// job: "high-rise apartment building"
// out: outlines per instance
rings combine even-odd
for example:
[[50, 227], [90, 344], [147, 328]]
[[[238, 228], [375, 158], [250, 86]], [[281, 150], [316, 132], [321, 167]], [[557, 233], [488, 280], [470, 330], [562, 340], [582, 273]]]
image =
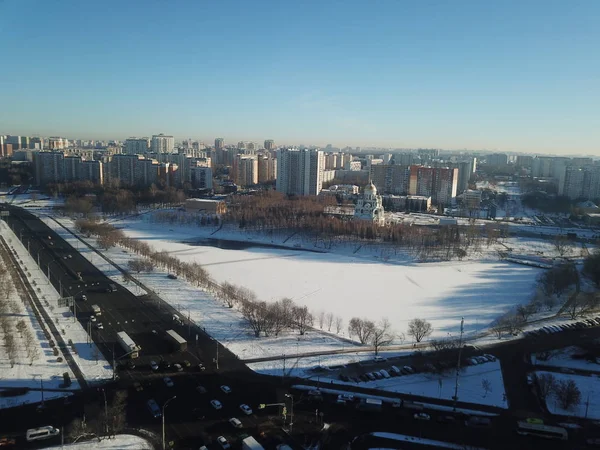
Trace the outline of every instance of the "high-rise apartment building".
[[322, 188], [324, 165], [325, 167], [323, 151], [311, 149], [299, 149], [291, 148], [277, 150], [277, 174], [276, 187], [277, 191], [290, 195], [318, 195]]
[[491, 154], [486, 157], [487, 165], [494, 166], [503, 166], [508, 164], [508, 156], [507, 154], [499, 153], [493, 153], [495, 154]]
[[457, 195], [458, 169], [456, 168], [435, 168], [434, 175], [434, 180], [432, 200], [436, 202], [439, 205], [443, 205], [447, 206], [453, 203]]
[[586, 197], [588, 196], [584, 194], [584, 183], [586, 176], [586, 171], [581, 167], [573, 165], [565, 166], [559, 178], [558, 194], [568, 197], [571, 199], [578, 199]]
[[258, 183], [267, 183], [276, 179], [277, 177], [277, 161], [269, 151], [268, 153], [259, 155], [258, 158]]
[[191, 167], [191, 184], [193, 188], [198, 189], [212, 189], [213, 186], [212, 181], [212, 169], [209, 167]]
[[216, 150], [223, 149], [224, 147], [224, 139], [222, 138], [216, 138], [215, 141], [215, 148]]
[[386, 194], [391, 194], [404, 195], [408, 192], [409, 180], [409, 167], [404, 165], [390, 165], [383, 164], [379, 165], [371, 165], [370, 170], [371, 181], [377, 188], [379, 192]]
[[151, 153], [172, 153], [174, 150], [174, 137], [165, 135], [161, 133], [161, 134], [157, 135], [153, 135], [151, 141]]
[[55, 183], [63, 181], [66, 179], [65, 174], [64, 153], [57, 151], [44, 151], [42, 152], [35, 152], [33, 155], [33, 161], [36, 184], [42, 186], [48, 183]]
[[150, 142], [149, 138], [145, 137], [141, 138], [131, 137], [125, 140], [124, 153], [130, 155], [142, 154], [147, 154], [150, 149]]
[[264, 141], [264, 149], [270, 151], [275, 149], [275, 145], [274, 140], [270, 139]]
[[67, 149], [69, 145], [68, 141], [66, 138], [58, 137], [49, 137], [47, 141], [49, 150], [60, 150]]
[[81, 162], [81, 168], [80, 172], [81, 174], [81, 179], [90, 181], [95, 184], [104, 184], [104, 178], [103, 163], [99, 161], [93, 160], [85, 160]]
[[233, 168], [233, 180], [236, 185], [244, 187], [254, 185], [258, 183], [258, 162], [255, 156], [244, 155], [238, 154], [234, 160]]

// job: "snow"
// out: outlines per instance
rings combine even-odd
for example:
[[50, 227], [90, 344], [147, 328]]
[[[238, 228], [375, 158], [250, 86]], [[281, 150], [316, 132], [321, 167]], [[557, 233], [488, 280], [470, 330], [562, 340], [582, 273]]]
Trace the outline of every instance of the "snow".
[[[473, 366], [464, 367], [459, 378], [459, 388], [458, 393], [459, 401], [486, 405], [504, 408], [508, 407], [505, 397], [504, 387], [500, 364], [496, 361]], [[425, 373], [418, 373], [409, 375], [359, 383], [360, 387], [376, 389], [391, 392], [408, 394], [440, 399], [451, 400], [454, 395], [455, 383], [455, 373], [444, 375]], [[326, 374], [320, 374], [320, 380], [325, 384], [333, 381], [338, 384], [355, 385], [355, 383], [338, 380], [336, 372], [330, 379]], [[486, 393], [482, 386], [484, 379], [490, 382], [490, 390]]]
[[538, 377], [542, 374], [547, 373], [553, 375], [557, 382], [571, 380], [575, 382], [581, 393], [581, 400], [579, 405], [574, 406], [569, 410], [565, 410], [561, 408], [555, 396], [550, 396], [546, 401], [546, 405], [550, 413], [560, 415], [572, 416], [596, 420], [600, 419], [600, 395], [597, 394], [600, 392], [600, 380], [598, 375], [585, 376], [559, 373], [555, 372], [549, 372], [537, 371], [536, 374]]
[[369, 434], [374, 437], [405, 442], [415, 445], [425, 445], [437, 448], [444, 448], [461, 450], [467, 448], [471, 450], [483, 450], [485, 449], [470, 446], [466, 447], [463, 445], [441, 441], [400, 434], [384, 432], [374, 432]]
[[141, 450], [151, 450], [155, 447], [144, 439], [134, 435], [117, 435], [113, 438], [109, 439], [103, 439], [99, 441], [96, 439], [89, 441], [75, 443], [62, 446], [57, 446], [47, 447], [50, 449], [59, 449], [66, 448], [74, 450], [118, 450], [122, 449]]
[[578, 355], [582, 355], [586, 353], [586, 351], [578, 347], [573, 346], [551, 351], [549, 359], [545, 361], [538, 358], [535, 354], [531, 356], [533, 365], [566, 368], [598, 372], [600, 375], [600, 364], [589, 361], [583, 358], [574, 359], [573, 356]]
[[[88, 342], [88, 334], [79, 322], [75, 322], [72, 314], [67, 307], [59, 307], [57, 301], [60, 297], [59, 293], [48, 282], [45, 273], [38, 267], [36, 262], [29, 254], [18, 238], [4, 222], [0, 222], [2, 233], [6, 241], [12, 245], [30, 273], [29, 280], [31, 284], [35, 283], [36, 293], [47, 313], [54, 321], [57, 327], [63, 334], [63, 338], [67, 343], [70, 339], [74, 344], [77, 353], [71, 352], [72, 356], [88, 382], [98, 383], [112, 378], [112, 368], [97, 349], [93, 342]], [[59, 368], [51, 351], [47, 342], [41, 344], [45, 349], [45, 359], [37, 365], [32, 373], [38, 374], [37, 380], [32, 387], [40, 387], [39, 376], [44, 377], [44, 388], [55, 387], [62, 381], [62, 372], [69, 372], [73, 383], [70, 389], [78, 389], [78, 383], [66, 364], [62, 363]], [[16, 373], [10, 376], [16, 385], [23, 386], [31, 385], [31, 376], [25, 373]], [[14, 397], [8, 406], [25, 401], [40, 401], [38, 393], [31, 393], [27, 396]], [[43, 397], [48, 398], [54, 394], [45, 392]], [[46, 385], [46, 379], [51, 381]], [[60, 396], [65, 394], [56, 393]]]

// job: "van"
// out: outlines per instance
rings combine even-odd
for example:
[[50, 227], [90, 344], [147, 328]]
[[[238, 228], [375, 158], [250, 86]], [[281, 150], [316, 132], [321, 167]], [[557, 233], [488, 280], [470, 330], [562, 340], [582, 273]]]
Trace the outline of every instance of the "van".
[[49, 439], [56, 436], [60, 434], [60, 430], [52, 426], [45, 426], [38, 428], [28, 429], [26, 433], [26, 439], [29, 443], [29, 441], [34, 441], [38, 440]]
[[160, 408], [156, 401], [153, 399], [151, 399], [147, 401], [147, 407], [151, 414], [154, 418], [160, 418], [162, 415]]

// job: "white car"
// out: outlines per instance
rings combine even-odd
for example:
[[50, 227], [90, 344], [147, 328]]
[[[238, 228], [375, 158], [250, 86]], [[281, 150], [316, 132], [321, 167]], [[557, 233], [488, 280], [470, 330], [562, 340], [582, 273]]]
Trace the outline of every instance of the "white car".
[[166, 386], [169, 387], [173, 387], [174, 385], [174, 383], [170, 377], [164, 377], [163, 380]]
[[231, 418], [230, 417], [229, 422], [234, 428], [243, 428], [243, 426], [240, 420], [236, 418]]
[[226, 438], [222, 436], [218, 436], [217, 440], [222, 449], [226, 450], [231, 448], [231, 447]]
[[213, 407], [214, 409], [218, 410], [222, 409], [222, 405], [223, 406], [221, 402], [217, 400], [211, 400], [210, 403]]
[[96, 316], [90, 316], [90, 321], [95, 323], [97, 320]]
[[242, 404], [241, 403], [240, 408], [246, 415], [251, 415], [253, 412], [251, 408], [246, 404]]
[[415, 413], [413, 417], [418, 420], [430, 420], [430, 416], [428, 414], [424, 413], [420, 412], [422, 413]]
[[103, 329], [103, 324], [100, 322], [96, 324], [96, 328], [99, 329]]
[[154, 361], [151, 361], [150, 364], [151, 368], [153, 371], [157, 371], [159, 368], [158, 364]]
[[227, 394], [231, 393], [231, 389], [230, 387], [226, 385], [222, 385], [221, 387], [220, 385], [220, 388], [223, 392]]
[[87, 301], [87, 297], [85, 294], [81, 296], [81, 300], [83, 301]]

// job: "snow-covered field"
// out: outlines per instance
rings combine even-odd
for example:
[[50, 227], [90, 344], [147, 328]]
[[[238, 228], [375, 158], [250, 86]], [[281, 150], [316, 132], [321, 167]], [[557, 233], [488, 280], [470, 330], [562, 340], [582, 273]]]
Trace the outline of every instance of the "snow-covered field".
[[[578, 347], [568, 347], [558, 350], [550, 351], [550, 358], [546, 360], [539, 359], [535, 354], [531, 356], [532, 363], [538, 366], [545, 366], [576, 369], [591, 371], [600, 373], [600, 364], [592, 362], [582, 358], [573, 358], [574, 355], [582, 355], [586, 352]], [[600, 387], [600, 379], [599, 381], [599, 389]]]
[[50, 449], [58, 449], [67, 448], [71, 450], [151, 450], [155, 447], [143, 438], [133, 435], [125, 435], [117, 435], [113, 438], [109, 439], [103, 439], [99, 441], [96, 439], [88, 441], [63, 445], [65, 446], [57, 446], [47, 447]]
[[[101, 382], [112, 378], [112, 368], [92, 342], [88, 342], [88, 335], [84, 328], [75, 320], [67, 307], [59, 307], [57, 301], [60, 297], [59, 293], [47, 281], [45, 273], [38, 268], [37, 264], [20, 242], [18, 238], [4, 222], [0, 222], [1, 231], [6, 241], [12, 245], [30, 273], [29, 280], [31, 284], [35, 283], [36, 292], [46, 311], [54, 321], [58, 329], [62, 332], [65, 342], [72, 341], [76, 349], [77, 353], [71, 352], [72, 356], [88, 382]], [[58, 367], [56, 361], [46, 341], [42, 341], [43, 353], [44, 355], [40, 362], [32, 373], [37, 374], [35, 383], [33, 377], [25, 373], [16, 373], [11, 378], [15, 385], [22, 386], [40, 387], [40, 376], [44, 378], [44, 388], [55, 387], [62, 381], [62, 372], [69, 372], [73, 383], [70, 389], [78, 389], [77, 381], [64, 362]], [[28, 399], [24, 396], [14, 397], [11, 404], [27, 401], [40, 401], [40, 393], [29, 393]], [[45, 338], [38, 327], [37, 334], [40, 339]], [[2, 371], [0, 376], [4, 377], [6, 372]], [[49, 393], [45, 392], [44, 397], [48, 398]], [[45, 379], [49, 380], [47, 385]], [[44, 301], [48, 302], [47, 306]]]
[[[574, 416], [596, 420], [600, 420], [600, 378], [597, 376], [584, 376], [552, 372], [552, 374], [558, 382], [561, 381], [574, 380], [581, 393], [581, 399], [580, 403], [569, 410], [565, 410], [560, 407], [559, 403], [554, 396], [550, 396], [546, 401], [546, 405], [549, 411], [553, 414]], [[536, 374], [538, 376], [545, 373], [551, 373], [538, 371]]]

